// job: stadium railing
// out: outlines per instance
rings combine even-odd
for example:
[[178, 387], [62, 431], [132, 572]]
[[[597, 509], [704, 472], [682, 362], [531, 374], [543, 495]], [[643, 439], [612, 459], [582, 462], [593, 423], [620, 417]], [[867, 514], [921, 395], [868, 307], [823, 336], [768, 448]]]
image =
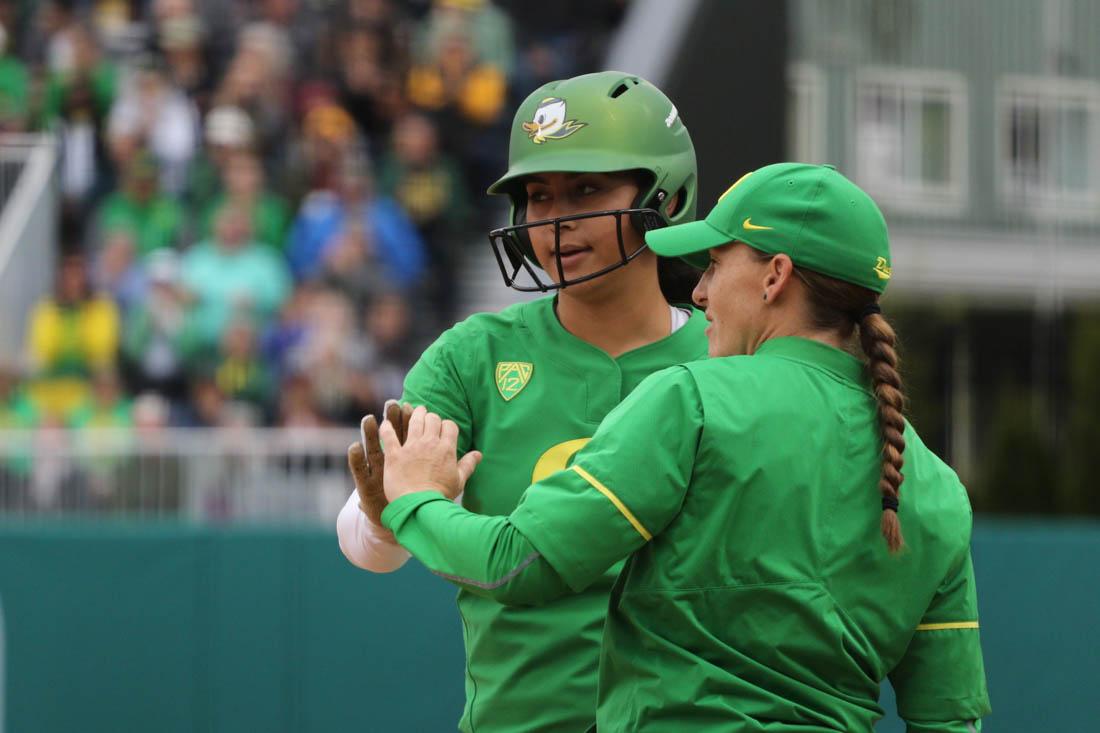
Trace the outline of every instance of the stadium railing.
[[247, 428], [165, 429], [146, 432], [122, 429], [80, 429], [0, 430], [0, 512], [6, 519], [59, 517], [177, 519], [201, 522], [263, 522], [319, 525], [332, 524], [353, 486], [346, 465], [347, 446], [358, 438], [358, 431], [343, 429]]

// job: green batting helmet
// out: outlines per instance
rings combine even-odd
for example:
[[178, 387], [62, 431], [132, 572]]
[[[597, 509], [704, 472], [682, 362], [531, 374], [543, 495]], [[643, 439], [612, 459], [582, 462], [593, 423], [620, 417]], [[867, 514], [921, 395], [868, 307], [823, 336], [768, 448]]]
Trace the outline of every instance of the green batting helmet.
[[[510, 278], [498, 251], [498, 259], [507, 284], [520, 290], [550, 290], [595, 277], [625, 264], [642, 250], [627, 256], [621, 242], [622, 261], [610, 268], [575, 280], [528, 288], [517, 287], [514, 277], [524, 258], [538, 265], [525, 228], [527, 199], [523, 178], [537, 173], [558, 172], [608, 172], [641, 171], [647, 178], [632, 209], [598, 212], [606, 216], [629, 214], [639, 232], [694, 220], [697, 203], [697, 170], [694, 146], [674, 104], [656, 86], [639, 77], [617, 71], [604, 71], [551, 82], [533, 91], [518, 108], [511, 130], [508, 171], [488, 189], [489, 194], [508, 195], [511, 200], [511, 226], [496, 230], [489, 235], [496, 252], [498, 239], [515, 268]], [[669, 216], [663, 204], [678, 194], [680, 198], [675, 210]]]

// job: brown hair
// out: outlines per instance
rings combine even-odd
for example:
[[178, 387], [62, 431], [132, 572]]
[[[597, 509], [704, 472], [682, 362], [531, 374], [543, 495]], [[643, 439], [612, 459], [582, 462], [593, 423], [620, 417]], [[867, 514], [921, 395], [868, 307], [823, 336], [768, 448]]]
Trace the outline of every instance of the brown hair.
[[[849, 340], [858, 325], [860, 346], [868, 361], [867, 366], [878, 407], [878, 416], [883, 443], [882, 452], [882, 466], [879, 488], [883, 503], [881, 532], [891, 552], [897, 552], [905, 545], [896, 508], [903, 479], [904, 415], [905, 398], [896, 348], [896, 334], [884, 316], [873, 307], [877, 305], [878, 295], [869, 289], [795, 266], [794, 271], [806, 288], [811, 319], [816, 329], [837, 331], [845, 341]], [[760, 260], [770, 260], [773, 256], [754, 250]]]
[[859, 327], [859, 342], [868, 362], [867, 368], [878, 407], [878, 416], [883, 443], [882, 452], [882, 467], [879, 489], [883, 499], [881, 531], [891, 552], [898, 552], [904, 543], [896, 507], [902, 482], [903, 455], [905, 447], [903, 414], [905, 399], [901, 377], [898, 370], [899, 361], [896, 349], [896, 333], [877, 308], [866, 309], [877, 304], [878, 295], [868, 289], [811, 271], [794, 268], [807, 290], [811, 316], [816, 328], [836, 330], [846, 339], [850, 338], [855, 327]]

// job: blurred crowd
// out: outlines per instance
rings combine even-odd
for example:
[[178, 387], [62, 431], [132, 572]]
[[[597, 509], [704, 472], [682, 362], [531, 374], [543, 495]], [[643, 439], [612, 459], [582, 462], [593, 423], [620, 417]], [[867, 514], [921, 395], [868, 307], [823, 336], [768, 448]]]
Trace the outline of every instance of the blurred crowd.
[[350, 425], [400, 391], [404, 375], [425, 344], [456, 318], [456, 269], [463, 250], [480, 246], [501, 210], [483, 191], [506, 166], [508, 127], [515, 104], [539, 83], [595, 69], [627, 0], [560, 0], [550, 5], [509, 0], [0, 0], [0, 131], [51, 131], [61, 143], [59, 180], [63, 203], [55, 289], [44, 296], [30, 317], [25, 358], [4, 365], [0, 374], [0, 427], [293, 426]]

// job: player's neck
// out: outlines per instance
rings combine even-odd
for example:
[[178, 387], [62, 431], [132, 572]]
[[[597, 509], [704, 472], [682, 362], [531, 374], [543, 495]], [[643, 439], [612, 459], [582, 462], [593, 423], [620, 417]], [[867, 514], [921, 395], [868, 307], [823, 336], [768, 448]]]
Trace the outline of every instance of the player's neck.
[[590, 292], [581, 297], [565, 290], [559, 294], [557, 302], [557, 317], [564, 328], [578, 338], [599, 348], [614, 357], [657, 341], [668, 336], [671, 330], [669, 306], [665, 300], [655, 277], [644, 283], [615, 283], [621, 287], [601, 288], [598, 293]]

